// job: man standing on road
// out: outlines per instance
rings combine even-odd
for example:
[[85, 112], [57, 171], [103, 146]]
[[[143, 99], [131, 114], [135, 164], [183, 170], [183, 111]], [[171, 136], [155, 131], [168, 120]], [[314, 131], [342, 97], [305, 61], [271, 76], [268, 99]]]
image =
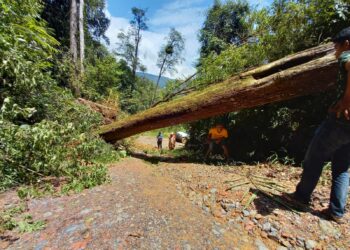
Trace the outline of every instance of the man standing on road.
[[222, 124], [217, 124], [216, 126], [211, 128], [209, 131], [208, 135], [208, 139], [209, 147], [205, 157], [206, 158], [210, 155], [213, 150], [215, 144], [220, 146], [223, 149], [226, 160], [230, 159], [229, 158], [229, 154], [228, 152], [227, 145], [226, 147], [228, 137], [228, 133], [226, 129]]
[[344, 223], [342, 219], [344, 215], [349, 185], [349, 176], [348, 171], [350, 163], [350, 27], [341, 31], [333, 40], [336, 52], [335, 55], [338, 60], [339, 70], [337, 85], [337, 98], [334, 105], [330, 108], [328, 117], [318, 128], [312, 140], [305, 157], [302, 177], [293, 196], [294, 199], [304, 204], [309, 204], [311, 199], [311, 195], [314, 190], [321, 175], [323, 167], [326, 161], [332, 160], [332, 184], [330, 198], [330, 204], [327, 213], [331, 219], [339, 223]]
[[162, 146], [163, 138], [162, 132], [159, 132], [157, 136], [157, 144], [158, 150], [162, 150]]

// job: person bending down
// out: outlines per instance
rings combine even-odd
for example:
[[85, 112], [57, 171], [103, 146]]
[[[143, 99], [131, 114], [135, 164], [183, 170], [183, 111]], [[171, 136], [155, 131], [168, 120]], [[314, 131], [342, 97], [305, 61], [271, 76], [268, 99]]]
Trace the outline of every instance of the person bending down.
[[222, 147], [226, 159], [229, 159], [229, 155], [226, 143], [227, 143], [228, 135], [228, 133], [226, 129], [222, 124], [218, 124], [214, 127], [212, 127], [209, 131], [208, 136], [207, 140], [208, 138], [209, 147], [207, 152], [205, 156], [207, 159], [212, 152], [215, 144], [216, 144]]

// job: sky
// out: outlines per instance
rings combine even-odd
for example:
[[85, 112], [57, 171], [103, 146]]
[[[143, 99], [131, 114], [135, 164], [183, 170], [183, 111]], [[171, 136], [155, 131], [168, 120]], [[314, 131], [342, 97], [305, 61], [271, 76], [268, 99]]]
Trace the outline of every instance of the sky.
[[[202, 26], [205, 19], [206, 10], [212, 6], [214, 0], [121, 0], [107, 0], [107, 8], [106, 12], [111, 21], [110, 26], [106, 33], [110, 41], [109, 49], [116, 49], [118, 40], [117, 35], [121, 30], [127, 30], [129, 26], [129, 21], [132, 17], [131, 8], [135, 7], [147, 9], [148, 24], [149, 29], [143, 32], [140, 50], [140, 57], [141, 63], [147, 67], [146, 72], [153, 74], [158, 75], [159, 71], [156, 65], [158, 52], [161, 47], [165, 42], [165, 39], [171, 28], [174, 28], [183, 34], [185, 41], [185, 50], [183, 54], [184, 62], [176, 67], [178, 73], [170, 74], [166, 73], [165, 76], [172, 78], [185, 78], [195, 72], [195, 65], [199, 57], [200, 45], [198, 41], [198, 35], [199, 31]], [[272, 0], [248, 0], [253, 6], [267, 6]]]

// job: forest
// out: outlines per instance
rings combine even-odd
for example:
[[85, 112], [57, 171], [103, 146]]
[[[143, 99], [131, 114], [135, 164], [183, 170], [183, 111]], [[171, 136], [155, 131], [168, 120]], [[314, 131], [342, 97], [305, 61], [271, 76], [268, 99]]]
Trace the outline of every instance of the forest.
[[[346, 26], [350, 11], [346, 1], [321, 0], [295, 1], [276, 1], [269, 7], [258, 9], [251, 6], [246, 1], [214, 1], [213, 6], [207, 11], [205, 21], [198, 35], [201, 46], [196, 75], [188, 78], [169, 81], [164, 88], [159, 88], [159, 79], [165, 72], [176, 70], [175, 66], [183, 60], [184, 41], [180, 32], [172, 28], [158, 55], [159, 78], [157, 84], [135, 73], [145, 71], [148, 65], [142, 65], [139, 58], [142, 32], [148, 29], [146, 10], [135, 7], [131, 10], [134, 17], [130, 20], [130, 30], [118, 33], [118, 48], [111, 52], [106, 46], [109, 42], [105, 34], [110, 22], [104, 11], [106, 3], [102, 0], [91, 0], [79, 2], [66, 0], [44, 1], [28, 0], [16, 3], [3, 0], [1, 6], [1, 99], [1, 190], [23, 183], [34, 183], [43, 176], [68, 176], [67, 188], [88, 187], [105, 181], [106, 171], [102, 163], [118, 159], [118, 153], [93, 133], [102, 121], [101, 116], [74, 101], [79, 97], [112, 107], [118, 112], [118, 117], [124, 117], [141, 111], [158, 104], [209, 86], [238, 72], [281, 58], [285, 56], [329, 41], [332, 36]], [[236, 112], [186, 125], [191, 134], [194, 146], [201, 144], [201, 140], [211, 125], [219, 121], [227, 127], [233, 135], [229, 145], [237, 161], [263, 161], [270, 157], [300, 162], [315, 128], [325, 115], [332, 99], [332, 91], [318, 95], [308, 96], [284, 102]]]
[[[125, 141], [110, 145], [97, 134], [100, 126], [106, 123], [106, 113], [96, 111], [96, 106], [112, 111], [112, 120], [121, 120], [148, 109], [207, 88], [236, 74], [313, 47], [328, 43], [335, 34], [349, 26], [350, 5], [348, 0], [273, 0], [269, 6], [258, 7], [245, 0], [215, 0], [204, 14], [205, 18], [198, 35], [200, 45], [199, 58], [195, 64], [196, 73], [182, 78], [169, 80], [164, 87], [160, 85], [161, 78], [177, 71], [177, 66], [183, 63], [185, 56], [185, 40], [183, 34], [173, 27], [168, 27], [168, 34], [160, 47], [155, 64], [158, 70], [156, 82], [142, 76], [150, 65], [143, 65], [141, 60], [143, 35], [149, 28], [148, 10], [134, 6], [130, 11], [131, 15], [128, 28], [115, 34], [118, 42], [112, 50], [106, 33], [111, 21], [106, 13], [107, 0], [0, 0], [0, 193], [16, 188], [19, 195], [28, 197], [39, 188], [50, 193], [56, 193], [52, 179], [59, 180], [61, 193], [79, 192], [111, 181], [108, 172], [108, 165], [127, 157]], [[335, 91], [331, 90], [294, 99], [229, 113], [224, 115], [181, 125], [183, 130], [189, 131], [191, 140], [185, 145], [200, 159], [203, 139], [214, 124], [221, 123], [228, 129], [231, 136], [228, 143], [234, 161], [250, 164], [273, 161], [294, 166], [300, 166], [314, 131], [326, 116], [328, 108], [334, 100]]]
[[[99, 115], [76, 103], [75, 98], [80, 97], [113, 107], [118, 111], [118, 118], [142, 111], [164, 100], [170, 100], [208, 86], [241, 71], [329, 41], [332, 36], [346, 26], [350, 11], [346, 1], [321, 0], [295, 1], [276, 1], [269, 7], [256, 9], [244, 1], [214, 1], [213, 5], [207, 12], [205, 21], [199, 33], [201, 47], [196, 76], [171, 81], [161, 90], [159, 85], [135, 74], [146, 70], [147, 65], [141, 65], [139, 58], [139, 45], [142, 41], [142, 32], [147, 30], [147, 12], [136, 7], [131, 10], [133, 15], [129, 30], [117, 34], [119, 43], [116, 51], [110, 51], [106, 46], [108, 39], [105, 34], [110, 22], [104, 11], [106, 3], [102, 0], [90, 0], [80, 3], [66, 0], [46, 1], [25, 0], [20, 2], [2, 1], [1, 8], [1, 90], [0, 94], [1, 114], [1, 190], [23, 183], [32, 183], [42, 176], [69, 176], [70, 184], [85, 187], [99, 183], [105, 179], [105, 170], [99, 162], [118, 158], [118, 153], [96, 136], [93, 131], [102, 121]], [[332, 91], [289, 101], [241, 111], [187, 125], [194, 145], [201, 144], [200, 140], [212, 124], [218, 121], [223, 122], [233, 135], [230, 147], [237, 161], [263, 161], [270, 157], [300, 162], [315, 128], [325, 115], [332, 99]], [[158, 55], [159, 78], [167, 71], [175, 71], [175, 66], [183, 60], [184, 42], [181, 33], [172, 28]], [[93, 182], [89, 180], [91, 175], [95, 175]]]

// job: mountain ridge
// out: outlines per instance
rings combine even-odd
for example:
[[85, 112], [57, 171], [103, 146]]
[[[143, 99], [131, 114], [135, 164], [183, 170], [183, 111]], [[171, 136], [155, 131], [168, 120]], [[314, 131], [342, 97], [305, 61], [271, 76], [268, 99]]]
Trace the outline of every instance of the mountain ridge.
[[[149, 80], [150, 80], [156, 84], [158, 79], [158, 76], [153, 74], [141, 72], [136, 72], [137, 76], [139, 77], [143, 77]], [[167, 82], [173, 80], [173, 79], [166, 77], [164, 77], [162, 76], [159, 82], [159, 86], [162, 88], [164, 88], [166, 86]]]

